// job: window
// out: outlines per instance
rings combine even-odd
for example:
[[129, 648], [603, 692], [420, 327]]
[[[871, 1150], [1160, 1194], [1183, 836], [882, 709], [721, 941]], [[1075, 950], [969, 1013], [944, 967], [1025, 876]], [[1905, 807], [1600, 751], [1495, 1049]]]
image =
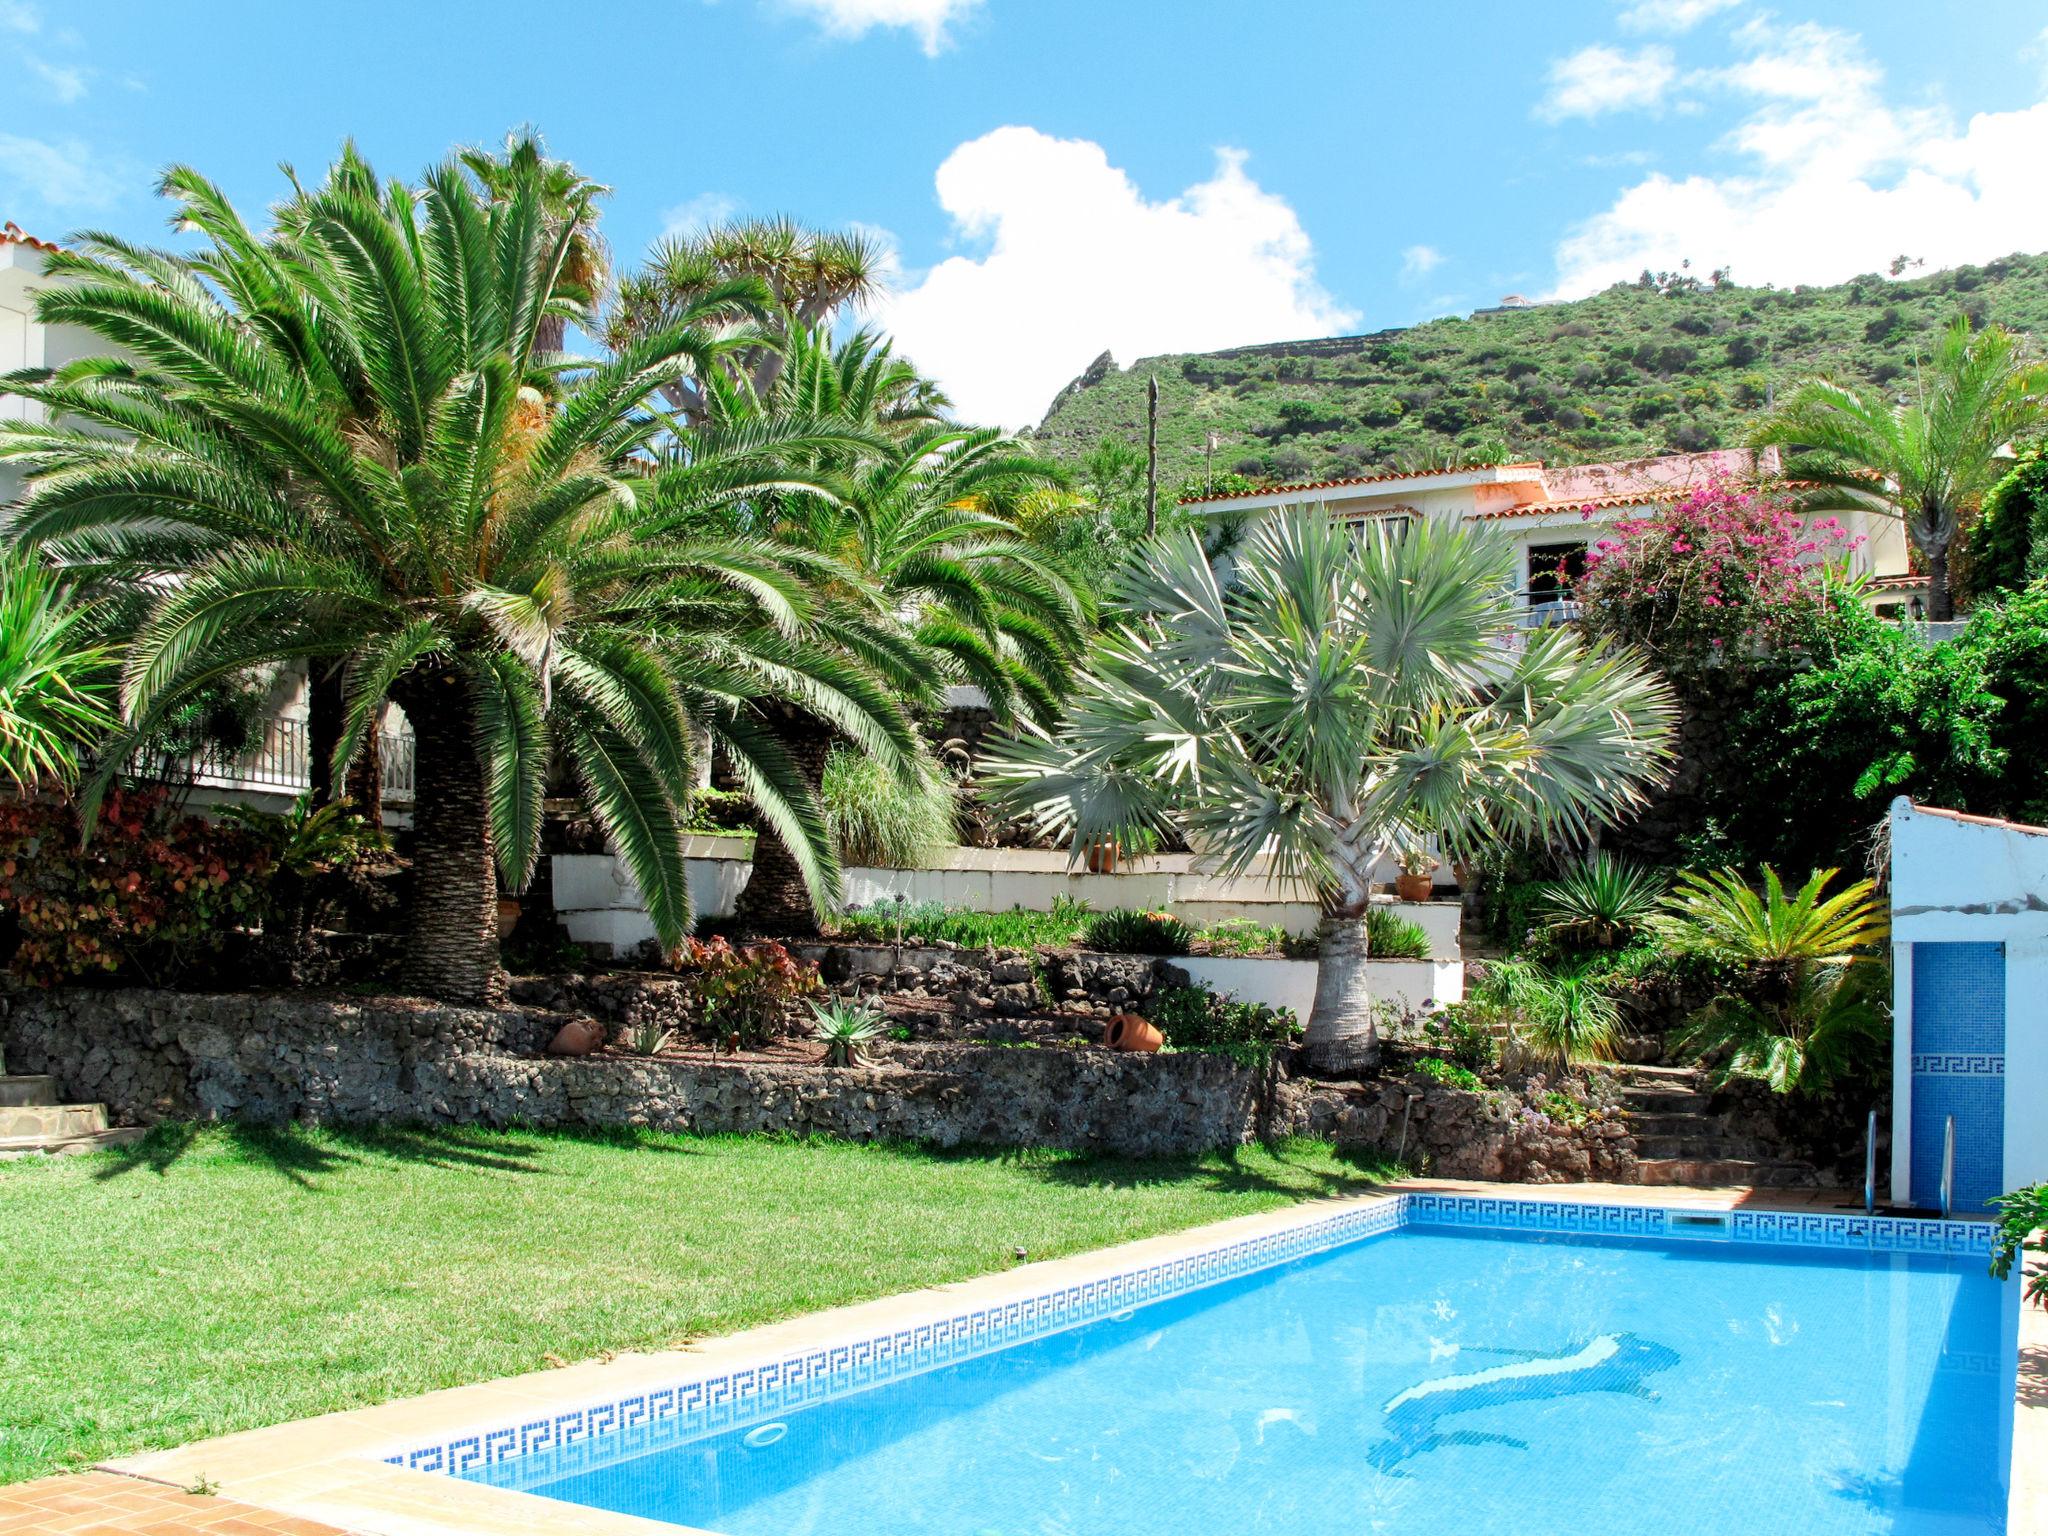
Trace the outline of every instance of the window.
[[1582, 542], [1531, 545], [1528, 551], [1527, 601], [1533, 607], [1568, 602], [1577, 583], [1585, 574], [1587, 546]]

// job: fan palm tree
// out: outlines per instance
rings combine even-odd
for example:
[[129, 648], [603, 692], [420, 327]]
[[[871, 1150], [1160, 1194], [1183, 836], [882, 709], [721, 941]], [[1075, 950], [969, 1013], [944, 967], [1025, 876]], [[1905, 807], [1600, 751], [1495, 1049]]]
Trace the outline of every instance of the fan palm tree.
[[1688, 1022], [1685, 1044], [1704, 1055], [1726, 1055], [1724, 1075], [1761, 1079], [1779, 1093], [1819, 1091], [1847, 1073], [1882, 1039], [1889, 993], [1888, 970], [1874, 955], [1887, 933], [1886, 911], [1871, 879], [1860, 880], [1828, 895], [1836, 870], [1816, 870], [1800, 889], [1788, 896], [1777, 873], [1766, 866], [1761, 893], [1734, 870], [1683, 874], [1650, 926], [1673, 948], [1703, 954], [1744, 972], [1744, 986], [1719, 993]]
[[[192, 264], [102, 238], [52, 262], [40, 318], [89, 330], [136, 361], [98, 358], [6, 381], [50, 410], [51, 423], [4, 423], [0, 454], [30, 471], [17, 533], [122, 573], [151, 593], [126, 659], [120, 695], [131, 739], [209, 680], [299, 658], [344, 659], [345, 727], [333, 760], [344, 764], [388, 698], [404, 709], [416, 736], [415, 889], [403, 978], [423, 993], [471, 1003], [499, 996], [492, 864], [518, 890], [536, 860], [544, 766], [557, 748], [577, 767], [588, 802], [639, 883], [662, 941], [679, 943], [690, 920], [678, 813], [691, 788], [692, 723], [712, 728], [772, 826], [813, 851], [807, 870], [830, 868], [816, 803], [756, 718], [764, 702], [797, 696], [878, 757], [900, 759], [914, 738], [899, 710], [870, 711], [807, 672], [815, 585], [760, 540], [695, 534], [707, 506], [791, 482], [782, 443], [738, 442], [701, 450], [649, 496], [652, 448], [671, 425], [648, 402], [670, 380], [717, 366], [726, 343], [686, 313], [564, 388], [537, 346], [544, 318], [573, 308], [561, 285], [579, 219], [550, 210], [546, 168], [524, 161], [487, 189], [451, 160], [413, 186], [383, 185], [351, 154], [324, 185], [285, 204], [269, 251], [216, 190], [190, 171], [172, 171], [164, 185], [212, 248]], [[102, 786], [126, 753], [110, 751], [95, 783]]]
[[1820, 379], [1804, 381], [1763, 423], [1753, 437], [1758, 446], [1776, 445], [1796, 451], [1785, 471], [1794, 482], [1805, 482], [1800, 504], [1813, 511], [1855, 510], [1898, 519], [1928, 567], [1928, 618], [1942, 622], [1954, 616], [1948, 557], [1957, 532], [2008, 467], [1997, 451], [2048, 415], [2048, 369], [2027, 359], [2021, 339], [1997, 324], [1973, 332], [1967, 316], [1957, 315], [1906, 395], [1895, 403], [1876, 391], [1861, 391]]
[[25, 794], [44, 784], [68, 785], [76, 779], [81, 752], [117, 724], [111, 707], [116, 677], [111, 652], [87, 638], [83, 628], [89, 611], [73, 604], [55, 572], [32, 551], [0, 551], [0, 778]]
[[1344, 1070], [1372, 1063], [1378, 1047], [1368, 980], [1367, 911], [1378, 861], [1429, 831], [1457, 852], [1506, 838], [1577, 836], [1635, 806], [1668, 758], [1673, 706], [1667, 689], [1629, 652], [1557, 629], [1534, 632], [1520, 650], [1512, 600], [1513, 548], [1482, 531], [1420, 524], [1400, 538], [1345, 528], [1306, 506], [1269, 517], [1239, 547], [1227, 582], [1191, 533], [1153, 544], [1124, 572], [1113, 595], [1125, 619], [1097, 639], [1058, 736], [1026, 731], [996, 750], [992, 773], [1006, 802], [1081, 845], [1178, 823], [1225, 875], [1241, 874], [1268, 855], [1278, 877], [1309, 882], [1323, 903], [1319, 977], [1305, 1042], [1319, 1067]]

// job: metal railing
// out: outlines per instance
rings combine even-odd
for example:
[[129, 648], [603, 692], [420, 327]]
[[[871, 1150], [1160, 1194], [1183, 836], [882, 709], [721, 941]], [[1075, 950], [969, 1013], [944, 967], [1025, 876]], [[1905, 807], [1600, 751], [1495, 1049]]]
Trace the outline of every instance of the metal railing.
[[[262, 741], [251, 751], [235, 756], [212, 742], [185, 758], [135, 758], [129, 770], [140, 777], [184, 782], [215, 789], [266, 789], [296, 793], [310, 785], [311, 746], [306, 720], [276, 718], [268, 722]], [[391, 803], [410, 803], [415, 796], [415, 742], [410, 732], [381, 732], [379, 739], [382, 794]]]

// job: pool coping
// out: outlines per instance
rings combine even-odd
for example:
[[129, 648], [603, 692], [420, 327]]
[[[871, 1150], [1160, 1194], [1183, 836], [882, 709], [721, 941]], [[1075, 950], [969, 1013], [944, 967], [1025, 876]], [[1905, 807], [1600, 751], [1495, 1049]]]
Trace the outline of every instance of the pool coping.
[[[784, 1320], [667, 1351], [630, 1353], [243, 1432], [103, 1464], [105, 1469], [183, 1487], [206, 1484], [241, 1502], [371, 1536], [658, 1536], [691, 1536], [690, 1528], [550, 1500], [420, 1466], [448, 1467], [457, 1455], [496, 1463], [624, 1430], [697, 1435], [895, 1374], [912, 1374], [1395, 1228], [1409, 1217], [1491, 1228], [1667, 1236], [1665, 1212], [1722, 1210], [1751, 1237], [1775, 1243], [1958, 1252], [1982, 1251], [1990, 1224], [1864, 1218], [1799, 1196], [1774, 1200], [1762, 1192], [1577, 1185], [1536, 1186], [1411, 1179], [1364, 1194], [1314, 1200], [1173, 1233]], [[2014, 1423], [2010, 1530], [2048, 1529], [2048, 1316], [2023, 1308], [2019, 1397]]]

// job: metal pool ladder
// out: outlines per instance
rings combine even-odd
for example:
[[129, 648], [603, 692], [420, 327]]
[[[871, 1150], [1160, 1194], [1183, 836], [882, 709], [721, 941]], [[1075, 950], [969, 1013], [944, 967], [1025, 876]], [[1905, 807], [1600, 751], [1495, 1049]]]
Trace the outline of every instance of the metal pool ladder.
[[1864, 1206], [1867, 1217], [1875, 1214], [1876, 1140], [1878, 1124], [1878, 1111], [1874, 1108], [1869, 1111], [1866, 1140], [1866, 1161], [1864, 1187]]
[[1940, 1214], [1945, 1219], [1952, 1215], [1955, 1154], [1955, 1116], [1951, 1114], [1946, 1117], [1940, 1191]]

